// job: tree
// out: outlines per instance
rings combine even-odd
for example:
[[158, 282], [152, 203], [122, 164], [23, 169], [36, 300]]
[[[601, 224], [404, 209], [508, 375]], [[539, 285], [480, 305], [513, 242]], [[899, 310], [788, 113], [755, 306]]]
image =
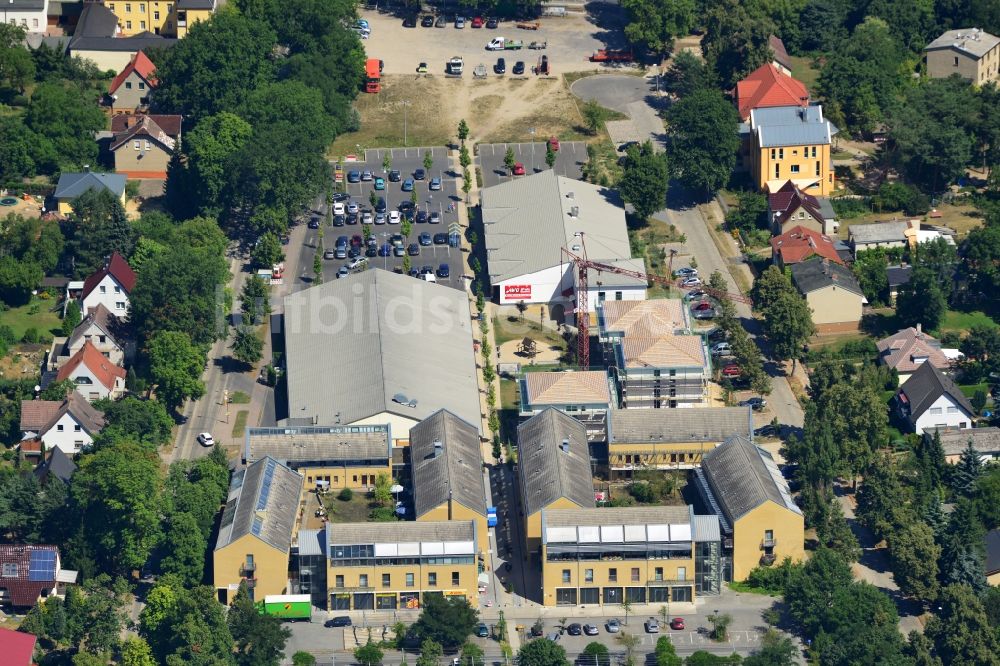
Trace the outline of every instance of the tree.
[[1000, 644], [994, 628], [991, 627], [982, 604], [972, 589], [963, 585], [952, 585], [943, 589], [939, 602], [941, 610], [927, 622], [925, 634], [933, 643], [936, 655], [946, 664], [958, 666], [971, 666], [975, 664], [996, 664], [1000, 653]]
[[626, 632], [621, 632], [615, 636], [615, 641], [625, 649], [625, 657], [624, 662], [625, 666], [634, 666], [634, 653], [636, 649], [642, 643], [641, 638], [633, 634]]
[[106, 118], [97, 103], [97, 93], [92, 89], [87, 90], [79, 86], [62, 81], [41, 83], [34, 89], [24, 117], [26, 126], [37, 136], [33, 154], [36, 165], [44, 172], [51, 173], [60, 170], [82, 169], [86, 165], [97, 166], [98, 146], [93, 139], [94, 133], [105, 128]]
[[104, 413], [105, 426], [95, 438], [95, 447], [100, 448], [118, 441], [130, 440], [153, 449], [166, 444], [170, 441], [174, 424], [163, 404], [155, 401], [142, 400], [133, 396], [128, 396], [119, 401], [103, 400], [94, 404]]
[[205, 366], [206, 360], [204, 351], [195, 345], [185, 333], [173, 331], [163, 331], [156, 334], [149, 342], [148, 353], [150, 364], [150, 374], [156, 386], [156, 395], [168, 408], [177, 409], [188, 398], [196, 399], [204, 395], [205, 387], [200, 378]]
[[676, 654], [676, 650], [668, 636], [660, 636], [656, 642], [654, 651], [655, 663], [656, 666], [681, 666], [682, 661], [680, 657]]
[[711, 7], [705, 17], [706, 34], [701, 44], [707, 61], [716, 73], [723, 89], [732, 89], [739, 80], [768, 61], [772, 56], [768, 37], [775, 32], [774, 24], [759, 8], [733, 0], [721, 0]]
[[308, 652], [303, 651], [299, 651], [292, 655], [293, 666], [316, 666], [316, 658]]
[[670, 66], [661, 78], [661, 86], [664, 91], [682, 98], [698, 90], [712, 88], [715, 84], [714, 74], [698, 56], [687, 50], [682, 50], [674, 56]]
[[216, 601], [212, 587], [202, 586], [187, 590], [172, 576], [163, 576], [147, 597], [147, 604], [140, 615], [141, 634], [149, 643], [158, 662], [173, 666], [188, 664], [199, 666], [234, 665], [234, 639], [226, 623], [223, 607]]
[[724, 613], [713, 613], [707, 617], [708, 622], [712, 625], [712, 630], [710, 635], [712, 639], [721, 642], [727, 640], [728, 634], [728, 628], [732, 621], [732, 616]]
[[[599, 642], [594, 641], [587, 644], [584, 649], [581, 655], [581, 663], [586, 666], [610, 666], [610, 655], [607, 646]], [[582, 659], [585, 654], [589, 659]]]
[[978, 593], [986, 587], [984, 564], [984, 544], [985, 530], [979, 518], [975, 503], [960, 497], [950, 515], [948, 526], [943, 539], [940, 568], [942, 585], [967, 585]]
[[730, 228], [734, 228], [749, 232], [759, 229], [767, 229], [769, 221], [765, 218], [768, 209], [767, 198], [758, 192], [748, 191], [741, 191], [738, 195], [738, 205], [730, 210], [726, 217], [726, 221]]
[[797, 649], [791, 639], [770, 628], [769, 628], [761, 638], [761, 647], [743, 661], [744, 666], [793, 666], [796, 662]]
[[164, 535], [164, 540], [170, 547], [160, 563], [162, 573], [175, 575], [189, 587], [197, 586], [202, 581], [204, 570], [205, 552], [207, 548], [207, 541], [198, 525], [195, 517], [191, 513], [176, 512], [169, 518]]
[[[236, 645], [236, 662], [242, 666], [279, 666], [282, 662], [284, 649], [291, 632], [279, 618], [261, 614], [248, 593], [245, 585], [241, 584], [227, 615], [227, 625]], [[381, 662], [381, 651], [369, 642], [369, 646], [378, 651], [378, 659], [360, 660], [361, 663], [374, 664]]]
[[895, 582], [904, 594], [926, 601], [934, 601], [939, 591], [938, 580], [938, 561], [942, 549], [935, 541], [933, 532], [924, 522], [914, 521], [899, 528], [889, 537], [890, 559]]
[[421, 644], [421, 653], [416, 662], [416, 666], [436, 666], [439, 662], [440, 658], [443, 654], [443, 650], [442, 645], [431, 639], [424, 639]]
[[261, 360], [263, 348], [263, 341], [253, 328], [245, 325], [236, 329], [232, 346], [233, 357], [245, 364], [252, 365]]
[[79, 303], [75, 300], [70, 300], [66, 308], [66, 312], [61, 326], [63, 335], [68, 337], [79, 324], [81, 320], [81, 315]]
[[873, 304], [887, 304], [889, 300], [889, 288], [887, 272], [888, 262], [884, 248], [877, 248], [857, 252], [855, 262], [851, 268], [861, 287], [866, 299]]
[[836, 591], [851, 585], [853, 578], [850, 568], [844, 559], [836, 553], [826, 548], [819, 548], [801, 570], [796, 570], [790, 577], [785, 589], [785, 601], [788, 605], [789, 615], [803, 628], [806, 635], [811, 636], [815, 635], [824, 622], [819, 609], [829, 608], [832, 604]]
[[596, 135], [605, 117], [605, 112], [603, 108], [594, 98], [586, 101], [581, 109], [581, 113], [587, 128], [592, 135]]
[[284, 254], [281, 248], [281, 242], [277, 235], [272, 233], [267, 233], [261, 237], [257, 245], [251, 253], [251, 257], [253, 265], [259, 268], [266, 268], [270, 269], [274, 264], [279, 263], [283, 260]]
[[625, 34], [630, 43], [647, 49], [655, 53], [664, 53], [670, 48], [675, 37], [687, 35], [696, 22], [696, 3], [692, 0], [685, 0], [670, 2], [663, 0], [625, 0], [622, 5], [627, 13], [629, 21], [625, 27]]
[[956, 494], [965, 497], [972, 497], [977, 487], [977, 483], [982, 476], [984, 467], [980, 454], [974, 449], [970, 438], [958, 461], [951, 471], [951, 486]]
[[184, 152], [187, 158], [183, 166], [179, 165], [168, 172], [167, 199], [171, 209], [179, 216], [199, 214], [215, 217], [225, 209], [233, 199], [235, 184], [232, 179], [236, 161], [252, 136], [253, 129], [247, 121], [231, 112], [222, 112], [202, 118], [195, 127], [184, 134]]
[[141, 638], [136, 636], [130, 636], [122, 642], [121, 651], [121, 666], [156, 666], [156, 662], [149, 644]]
[[467, 171], [472, 162], [469, 150], [467, 146], [463, 143], [460, 149], [459, 155], [459, 159], [460, 165], [463, 169], [463, 170]]
[[124, 609], [131, 601], [127, 583], [121, 578], [113, 579], [105, 573], [83, 582], [80, 593], [75, 599], [73, 604], [67, 604], [67, 612], [72, 615], [72, 622], [77, 629], [72, 642], [94, 656], [115, 650], [118, 645], [127, 615]]
[[533, 640], [522, 646], [517, 655], [517, 663], [521, 666], [570, 666], [567, 658], [565, 649], [560, 645], [552, 641], [546, 640]]
[[35, 64], [30, 53], [24, 44], [26, 33], [25, 29], [8, 23], [0, 27], [0, 80], [23, 94], [26, 85], [35, 79]]
[[431, 639], [441, 644], [444, 649], [451, 650], [459, 648], [471, 634], [478, 621], [478, 615], [464, 597], [439, 597], [435, 595], [425, 600], [423, 608], [417, 621], [412, 627], [414, 635], [421, 640]]
[[383, 655], [382, 650], [369, 639], [368, 643], [355, 649], [354, 654], [355, 659], [363, 666], [373, 666], [382, 663]]
[[903, 666], [906, 662], [902, 655], [903, 641], [898, 629], [898, 616], [895, 605], [887, 595], [874, 586], [864, 582], [856, 582], [838, 589], [834, 593], [829, 607], [815, 609], [822, 619], [820, 633], [815, 636], [814, 649], [823, 656], [824, 663], [838, 664], [865, 663], [896, 664]]
[[550, 145], [547, 144], [546, 149], [545, 161], [547, 166], [551, 169], [553, 168], [556, 161], [556, 154]]
[[1000, 527], [1000, 469], [990, 466], [978, 480], [976, 490], [974, 494], [977, 511], [981, 521], [988, 531]]
[[268, 287], [261, 278], [255, 275], [250, 275], [245, 282], [241, 295], [241, 310], [246, 324], [257, 324], [262, 323], [263, 317], [270, 313], [270, 304], [268, 300]]
[[31, 292], [38, 287], [44, 275], [38, 264], [28, 261], [19, 261], [9, 256], [0, 257], [0, 299], [10, 307], [16, 307], [27, 304], [31, 299]]
[[672, 144], [672, 171], [686, 187], [704, 194], [712, 193], [726, 184], [735, 166], [739, 140], [736, 130], [738, 118], [733, 106], [719, 90], [701, 89], [673, 104], [666, 113], [668, 124], [667, 132]]
[[886, 455], [875, 459], [865, 472], [863, 481], [857, 495], [857, 518], [866, 526], [882, 538], [887, 538], [903, 528], [908, 509], [904, 502], [905, 492], [897, 470], [891, 458]]
[[619, 189], [624, 199], [633, 206], [638, 217], [645, 219], [665, 207], [670, 175], [666, 155], [654, 152], [651, 142], [647, 141], [639, 148], [631, 147], [627, 154], [623, 177], [619, 183]]
[[433, 166], [433, 159], [431, 151], [426, 151], [424, 155], [423, 162], [424, 169], [429, 173]]
[[120, 199], [108, 190], [90, 189], [72, 201], [73, 215], [66, 227], [69, 252], [72, 256], [76, 274], [80, 276], [85, 276], [103, 267], [112, 253], [117, 252], [126, 257], [131, 254], [135, 241], [135, 234]]
[[816, 330], [811, 317], [811, 311], [808, 304], [798, 293], [789, 280], [776, 266], [771, 265], [755, 283], [754, 288], [755, 293], [754, 308], [764, 315], [764, 332], [771, 344], [773, 356], [779, 360], [793, 360], [793, 369], [803, 347]]
[[485, 666], [484, 651], [480, 646], [471, 641], [467, 641], [462, 647], [461, 652], [461, 662], [463, 666]]
[[457, 129], [457, 134], [460, 141], [463, 145], [468, 137], [470, 132], [470, 128], [464, 118], [459, 121]]
[[504, 160], [504, 165], [508, 172], [512, 172], [515, 164], [515, 157], [513, 149], [510, 147], [508, 147], [505, 153]]

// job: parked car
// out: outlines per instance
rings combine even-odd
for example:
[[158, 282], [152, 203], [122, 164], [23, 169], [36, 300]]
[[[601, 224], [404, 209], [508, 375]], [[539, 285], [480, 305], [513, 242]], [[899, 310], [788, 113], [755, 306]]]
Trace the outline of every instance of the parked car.
[[442, 15], [436, 19], [435, 23], [435, 27], [439, 28], [443, 28], [447, 26], [448, 20], [446, 16]]
[[442, 186], [442, 182], [440, 178], [436, 177], [430, 179], [428, 187], [432, 191], [437, 191], [441, 190]]
[[347, 178], [348, 183], [357, 183], [361, 182], [361, 173], [356, 170], [348, 171]]
[[378, 253], [377, 247], [369, 245], [365, 251], [365, 256], [370, 258], [372, 257], [376, 257]]
[[739, 366], [734, 364], [725, 366], [720, 373], [725, 377], [733, 378], [738, 377], [742, 374], [742, 372]]
[[583, 632], [581, 624], [577, 623], [572, 623], [567, 626], [566, 632], [571, 636], [580, 636]]
[[486, 20], [485, 27], [488, 29], [497, 29], [499, 23], [498, 19], [494, 17], [491, 17]]
[[700, 302], [693, 305], [691, 309], [696, 312], [699, 311], [704, 311], [713, 309], [713, 304], [706, 300]]
[[438, 233], [433, 235], [433, 243], [436, 245], [444, 245], [448, 244], [448, 233]]
[[764, 437], [780, 436], [780, 426], [773, 424], [766, 424], [752, 431], [755, 436]]
[[695, 287], [703, 285], [699, 277], [694, 276], [688, 277], [683, 280], [680, 285], [682, 288]]
[[400, 213], [404, 215], [412, 215], [415, 205], [412, 201], [406, 200], [399, 203], [397, 207]]
[[706, 292], [702, 290], [694, 290], [685, 295], [684, 299], [688, 301], [693, 301], [697, 300], [702, 299], [708, 296]]
[[391, 256], [392, 252], [392, 246], [387, 243], [383, 243], [378, 251], [378, 255], [382, 257], [386, 257]]
[[350, 272], [346, 265], [340, 268], [336, 274], [336, 278], [339, 279], [346, 277], [350, 274]]
[[606, 631], [609, 633], [619, 633], [621, 629], [621, 625], [618, 619], [614, 618], [610, 618], [605, 624]]
[[406, 255], [406, 249], [404, 245], [400, 244], [393, 246], [393, 255], [397, 257], [401, 257]]
[[416, 69], [416, 73], [425, 73], [425, 75], [428, 71], [428, 66], [426, 62], [420, 62], [417, 67]]
[[696, 311], [692, 315], [694, 319], [699, 320], [710, 320], [714, 319], [717, 315], [717, 311], [713, 308], [709, 309]]
[[685, 267], [675, 270], [675, 277], [691, 277], [698, 276], [698, 272], [697, 269], [689, 267]]
[[672, 630], [684, 630], [685, 626], [684, 619], [679, 617], [675, 617], [670, 621], [669, 625]]
[[323, 625], [328, 628], [343, 627], [352, 627], [352, 622], [350, 616], [338, 616], [327, 620]]
[[323, 256], [324, 260], [331, 260], [336, 258], [335, 250], [331, 249], [326, 249]]
[[657, 619], [651, 618], [646, 620], [644, 624], [645, 631], [650, 634], [659, 633], [659, 625]]
[[465, 21], [464, 17], [460, 16], [456, 16], [454, 23], [454, 27], [457, 29], [463, 29], [465, 26]]
[[343, 192], [333, 193], [331, 197], [331, 202], [347, 202], [351, 196], [348, 194]]
[[376, 177], [374, 181], [374, 190], [384, 190], [386, 186], [384, 179], [380, 177]]
[[720, 356], [725, 355], [732, 353], [731, 347], [730, 343], [726, 342], [718, 342], [711, 347], [711, 354]]
[[412, 192], [414, 188], [414, 180], [411, 178], [407, 178], [402, 182], [401, 189], [404, 192]]
[[387, 209], [386, 201], [384, 197], [379, 197], [376, 202], [375, 207], [375, 213], [385, 213]]
[[386, 224], [386, 214], [383, 212], [377, 212], [375, 216], [374, 225], [382, 225]]
[[433, 27], [434, 23], [434, 17], [430, 15], [426, 15], [422, 17], [422, 18], [420, 23], [422, 27]]
[[345, 215], [335, 215], [332, 220], [332, 225], [335, 227], [340, 227], [345, 226], [347, 220]]
[[489, 630], [488, 626], [484, 623], [479, 623], [476, 628], [476, 634], [478, 637], [485, 638], [489, 637]]
[[197, 436], [197, 440], [202, 446], [207, 447], [212, 447], [215, 443], [214, 437], [208, 432], [202, 432]]
[[433, 240], [431, 234], [425, 232], [421, 232], [418, 237], [418, 243], [422, 246], [429, 246], [433, 244]]
[[361, 219], [361, 224], [372, 224], [374, 220], [374, 217], [371, 211], [366, 210], [362, 212]]
[[365, 258], [359, 257], [350, 262], [346, 267], [350, 270], [357, 270], [367, 265], [367, 259]]
[[314, 217], [309, 220], [308, 225], [307, 225], [309, 229], [318, 229], [319, 227], [319, 221], [318, 219]]
[[429, 213], [428, 220], [428, 224], [439, 224], [441, 221], [441, 214], [437, 211], [433, 211]]
[[358, 203], [354, 201], [347, 201], [346, 206], [347, 214], [353, 214], [357, 215], [360, 211], [360, 207]]
[[495, 74], [501, 75], [506, 73], [506, 65], [504, 57], [499, 57], [493, 69], [494, 69]]
[[587, 623], [583, 625], [583, 633], [588, 636], [595, 636], [599, 634], [599, 630], [596, 625]]
[[407, 248], [407, 253], [411, 256], [419, 256], [420, 252], [420, 246], [416, 243], [410, 243]]
[[400, 224], [401, 220], [401, 213], [397, 210], [393, 210], [388, 212], [388, 224]]
[[371, 182], [374, 178], [374, 174], [372, 170], [368, 169], [364, 169], [361, 173], [361, 180], [365, 182]]
[[420, 224], [427, 223], [428, 219], [428, 215], [427, 211], [423, 210], [418, 210], [415, 216], [415, 223]]
[[473, 18], [470, 24], [472, 28], [478, 29], [483, 27], [484, 23], [485, 23], [483, 18], [478, 16]]
[[388, 180], [391, 182], [399, 182], [401, 178], [401, 174], [399, 170], [393, 169], [388, 172]]
[[512, 170], [512, 175], [517, 176], [521, 176], [525, 175], [525, 168], [523, 164], [524, 163], [516, 162]]
[[767, 404], [766, 400], [762, 397], [752, 397], [748, 399], [740, 402], [739, 405], [744, 407], [748, 406], [757, 411], [762, 410]]
[[450, 277], [450, 268], [447, 263], [443, 263], [439, 265], [436, 273], [437, 277], [446, 278]]
[[417, 168], [413, 173], [413, 178], [416, 180], [424, 180], [426, 176], [426, 171], [422, 168]]
[[411, 15], [404, 18], [403, 23], [403, 28], [415, 28], [417, 24], [417, 20], [416, 17]]
[[524, 74], [525, 68], [525, 63], [522, 61], [517, 61], [514, 65], [512, 71], [513, 75], [520, 75]]

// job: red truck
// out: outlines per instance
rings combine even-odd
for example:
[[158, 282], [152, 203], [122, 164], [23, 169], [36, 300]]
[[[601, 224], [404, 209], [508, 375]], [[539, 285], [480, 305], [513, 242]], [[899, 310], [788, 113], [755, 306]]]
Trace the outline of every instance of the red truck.
[[589, 60], [592, 62], [631, 62], [634, 58], [632, 51], [628, 50], [620, 50], [602, 49], [593, 53]]

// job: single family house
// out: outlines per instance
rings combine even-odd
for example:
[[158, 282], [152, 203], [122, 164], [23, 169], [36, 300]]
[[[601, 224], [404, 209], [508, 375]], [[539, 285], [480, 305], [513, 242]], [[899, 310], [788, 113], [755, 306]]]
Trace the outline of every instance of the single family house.
[[791, 266], [792, 281], [807, 302], [812, 312], [812, 317], [818, 333], [830, 333], [856, 330], [860, 324], [865, 299], [861, 288], [853, 274], [847, 267], [825, 258], [815, 257]]
[[135, 285], [136, 275], [127, 262], [120, 254], [114, 252], [104, 266], [92, 274], [84, 281], [78, 297], [81, 304], [81, 312], [89, 313], [100, 305], [122, 321], [127, 315], [129, 303], [129, 295]]
[[92, 343], [86, 341], [82, 348], [67, 361], [56, 373], [55, 381], [72, 380], [76, 385], [78, 390], [89, 402], [105, 398], [117, 399], [124, 393], [126, 370], [116, 365], [102, 355]]
[[105, 424], [104, 414], [83, 398], [78, 391], [71, 391], [63, 401], [31, 400], [23, 400], [21, 404], [20, 428], [23, 440], [30, 441], [42, 440], [47, 448], [58, 448], [68, 455], [73, 455], [90, 446]]
[[802, 227], [821, 234], [832, 235], [836, 234], [839, 228], [835, 213], [828, 198], [814, 196], [806, 193], [790, 180], [768, 195], [768, 217], [773, 234], [778, 235], [785, 233], [796, 227]]
[[936, 429], [968, 429], [973, 427], [975, 411], [972, 405], [952, 379], [940, 371], [931, 363], [924, 362], [899, 388], [895, 398], [897, 413], [909, 426], [912, 431], [920, 434]]
[[60, 215], [67, 216], [72, 212], [72, 201], [89, 190], [108, 190], [125, 204], [125, 191], [127, 179], [125, 175], [110, 173], [101, 173], [86, 171], [77, 173], [65, 173], [61, 174], [53, 196], [57, 204], [57, 210]]
[[151, 91], [156, 87], [155, 66], [141, 49], [132, 57], [127, 65], [119, 72], [110, 85], [108, 95], [108, 104], [113, 112], [121, 112], [129, 114], [139, 111], [147, 106]]
[[116, 173], [122, 174], [131, 179], [165, 179], [169, 165], [180, 139], [182, 119], [180, 115], [123, 115], [115, 116], [112, 123], [113, 137], [109, 148], [114, 156]]

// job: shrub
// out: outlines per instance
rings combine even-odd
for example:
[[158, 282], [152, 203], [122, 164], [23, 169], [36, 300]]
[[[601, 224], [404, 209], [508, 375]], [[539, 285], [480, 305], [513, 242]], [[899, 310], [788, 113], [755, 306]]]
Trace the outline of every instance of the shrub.
[[340, 500], [346, 502], [352, 500], [353, 496], [353, 491], [349, 488], [343, 488], [336, 497]]
[[22, 342], [32, 344], [39, 342], [39, 333], [38, 329], [34, 327], [29, 327], [24, 333], [22, 337]]
[[901, 182], [894, 182], [881, 185], [873, 202], [880, 208], [887, 211], [902, 210], [908, 215], [922, 215], [928, 212], [930, 205], [929, 199], [914, 187]]
[[861, 216], [869, 212], [870, 199], [866, 198], [832, 198], [831, 203], [835, 212], [840, 219], [849, 219]]
[[768, 567], [757, 567], [752, 570], [747, 577], [746, 582], [748, 586], [775, 594], [783, 594], [786, 586], [792, 576], [802, 565], [792, 563], [790, 558], [785, 558], [779, 565]]
[[656, 495], [650, 484], [643, 482], [631, 484], [628, 490], [629, 494], [637, 501], [641, 503], [653, 503], [657, 500]]

